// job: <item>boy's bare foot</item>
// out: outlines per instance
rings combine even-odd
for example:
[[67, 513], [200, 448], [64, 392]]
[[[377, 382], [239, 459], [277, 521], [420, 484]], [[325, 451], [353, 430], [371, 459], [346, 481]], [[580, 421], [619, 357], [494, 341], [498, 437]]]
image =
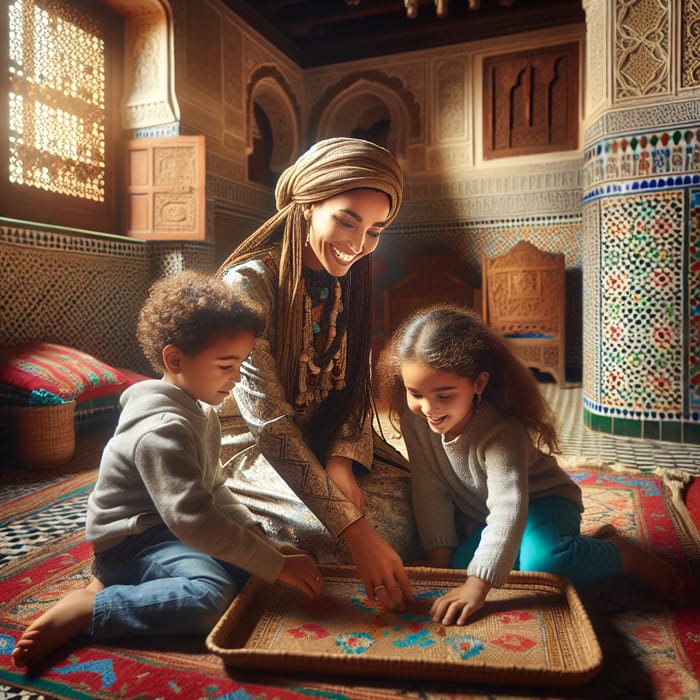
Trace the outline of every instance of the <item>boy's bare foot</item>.
[[72, 591], [27, 627], [17, 642], [11, 656], [16, 667], [25, 668], [33, 665], [86, 629], [91, 624], [95, 593], [102, 584], [94, 578], [86, 588]]
[[677, 572], [672, 566], [656, 555], [620, 534], [613, 525], [605, 524], [591, 535], [596, 538], [609, 540], [617, 546], [622, 556], [623, 574], [650, 592], [673, 602], [681, 602], [683, 595], [683, 583]]

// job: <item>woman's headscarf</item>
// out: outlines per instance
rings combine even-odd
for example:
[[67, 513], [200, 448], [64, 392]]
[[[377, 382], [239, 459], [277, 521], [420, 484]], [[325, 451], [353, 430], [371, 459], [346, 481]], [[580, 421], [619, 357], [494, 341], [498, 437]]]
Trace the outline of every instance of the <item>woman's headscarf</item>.
[[319, 202], [353, 189], [370, 188], [385, 192], [390, 200], [390, 210], [386, 221], [387, 225], [396, 217], [402, 201], [403, 191], [403, 175], [396, 158], [386, 149], [374, 143], [361, 139], [346, 137], [336, 137], [320, 141], [313, 145], [280, 175], [275, 191], [275, 198], [278, 211], [245, 240], [230, 255], [219, 268], [218, 274], [222, 275], [233, 265], [255, 257], [275, 236], [283, 223], [286, 230], [284, 246], [289, 248], [290, 257], [297, 258], [303, 242], [305, 227], [302, 210], [302, 205]]
[[340, 137], [323, 140], [312, 146], [281, 174], [276, 187], [275, 194], [277, 209], [282, 210], [293, 202], [302, 204], [319, 202], [352, 189], [363, 188], [375, 189], [386, 193], [391, 202], [387, 225], [394, 219], [400, 207], [403, 193], [403, 179], [401, 170], [394, 156], [387, 150], [371, 142], [360, 139]]

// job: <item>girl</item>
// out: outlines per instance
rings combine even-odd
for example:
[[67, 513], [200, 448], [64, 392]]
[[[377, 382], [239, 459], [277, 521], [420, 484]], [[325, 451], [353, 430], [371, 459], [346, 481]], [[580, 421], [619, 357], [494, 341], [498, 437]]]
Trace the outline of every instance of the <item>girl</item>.
[[[559, 449], [552, 415], [530, 370], [469, 310], [451, 306], [435, 306], [417, 312], [396, 333], [381, 361], [382, 393], [389, 403], [392, 420], [400, 419], [400, 427], [409, 455], [414, 509], [419, 531], [431, 567], [467, 568], [466, 582], [435, 601], [430, 612], [435, 622], [462, 624], [482, 606], [491, 586], [502, 586], [512, 568], [528, 571], [544, 571], [568, 577], [578, 587], [623, 574], [657, 594], [673, 599], [680, 594], [680, 580], [671, 566], [619, 535], [610, 525], [600, 529], [597, 538], [580, 535], [582, 500], [580, 488], [558, 464], [553, 454]], [[472, 526], [465, 537], [459, 529]]]

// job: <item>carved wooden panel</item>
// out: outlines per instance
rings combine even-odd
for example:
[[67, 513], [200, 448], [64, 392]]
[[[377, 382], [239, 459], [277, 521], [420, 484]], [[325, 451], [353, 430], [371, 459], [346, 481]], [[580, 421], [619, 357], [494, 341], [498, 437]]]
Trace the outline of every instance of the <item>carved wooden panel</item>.
[[204, 240], [206, 235], [205, 212], [205, 136], [197, 135], [132, 140], [128, 142], [127, 189], [127, 235], [144, 239], [193, 240]]
[[564, 255], [540, 250], [528, 241], [522, 240], [504, 255], [491, 258], [485, 255], [482, 261], [482, 288], [483, 318], [493, 332], [505, 338], [514, 351], [526, 365], [551, 374], [559, 384], [565, 383], [566, 335], [565, 328], [566, 306], [565, 263]]
[[490, 57], [484, 60], [484, 106], [483, 155], [485, 159], [574, 149], [578, 147], [579, 112], [578, 107], [578, 43], [562, 45]]

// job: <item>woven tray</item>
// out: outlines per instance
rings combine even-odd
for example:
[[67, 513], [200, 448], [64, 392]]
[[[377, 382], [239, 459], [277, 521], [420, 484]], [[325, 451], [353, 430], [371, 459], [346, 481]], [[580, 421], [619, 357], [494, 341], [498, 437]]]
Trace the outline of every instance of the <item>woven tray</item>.
[[435, 596], [464, 582], [464, 572], [420, 567], [407, 568], [417, 596], [401, 614], [371, 606], [353, 567], [326, 565], [321, 567], [324, 578], [324, 597], [311, 603], [295, 590], [281, 584], [267, 584], [255, 578], [248, 583], [206, 639], [207, 648], [236, 668], [387, 677], [554, 686], [577, 686], [593, 678], [602, 665], [602, 653], [586, 613], [573, 587], [564, 579], [549, 574], [513, 572], [504, 588], [491, 590], [482, 611], [465, 626], [445, 626], [433, 623], [427, 613]]

